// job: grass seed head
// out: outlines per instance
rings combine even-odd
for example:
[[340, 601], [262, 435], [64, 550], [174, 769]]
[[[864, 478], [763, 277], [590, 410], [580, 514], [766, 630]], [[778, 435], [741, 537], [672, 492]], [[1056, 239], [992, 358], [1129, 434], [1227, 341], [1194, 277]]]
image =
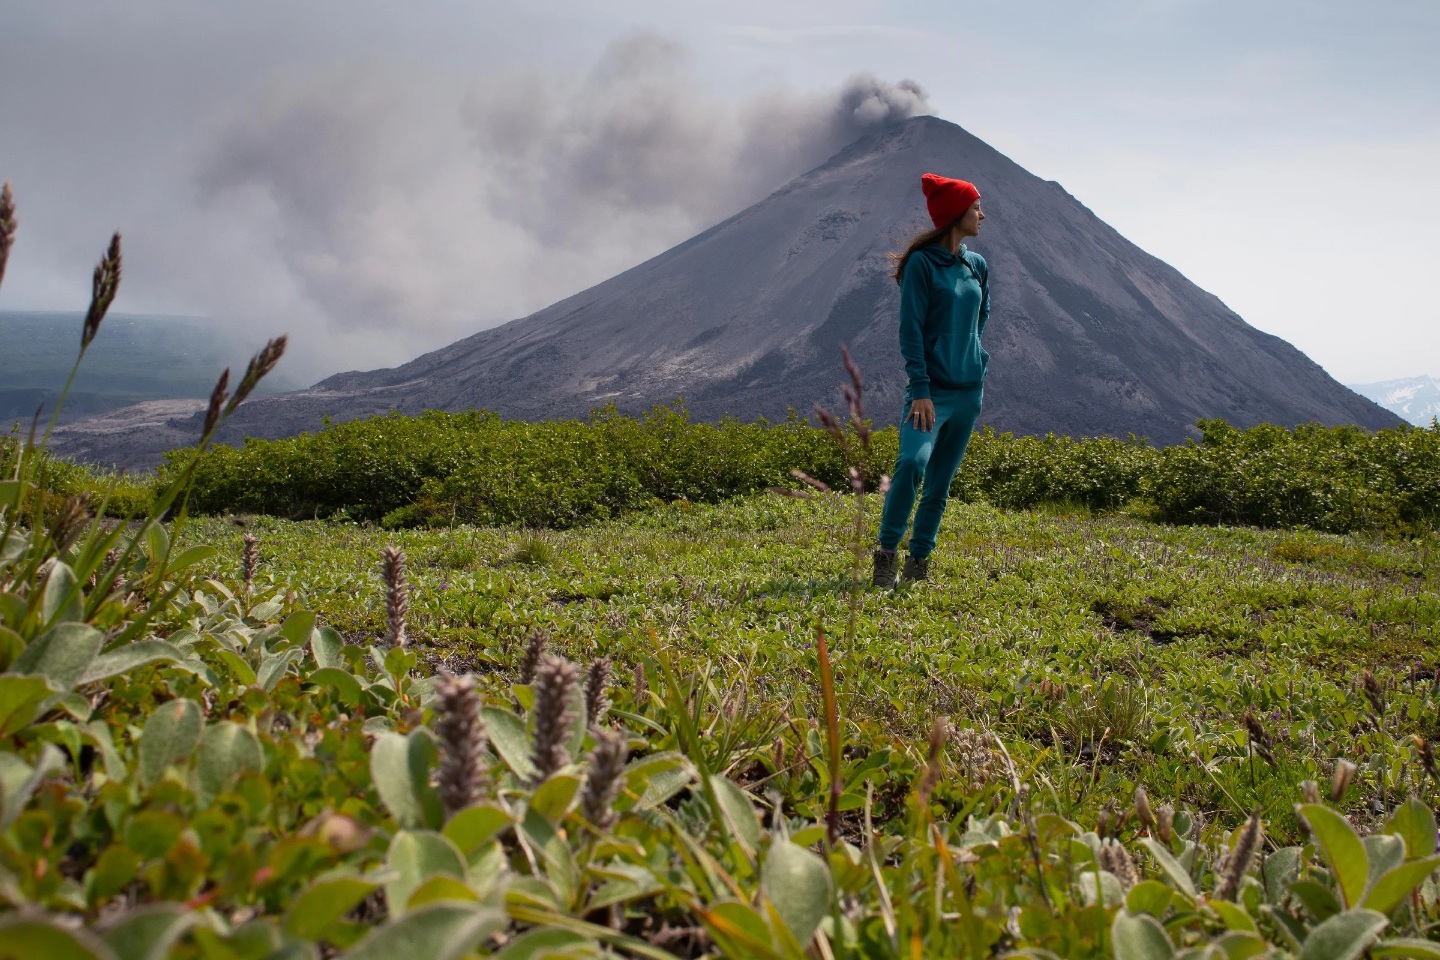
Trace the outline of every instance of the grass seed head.
[[246, 399], [264, 377], [271, 372], [284, 354], [288, 341], [288, 336], [283, 335], [272, 339], [256, 354], [252, 357], [242, 378], [227, 406], [225, 411], [227, 415]]
[[1257, 850], [1263, 834], [1259, 809], [1250, 814], [1250, 816], [1226, 862], [1220, 885], [1216, 892], [1216, 898], [1220, 900], [1233, 900]]
[[536, 769], [533, 783], [537, 786], [570, 761], [566, 745], [573, 716], [570, 702], [578, 684], [578, 672], [573, 664], [559, 657], [547, 657], [536, 671], [534, 739], [532, 760]]
[[1318, 785], [1314, 780], [1307, 780], [1301, 782], [1300, 787], [1301, 794], [1305, 803], [1310, 804], [1320, 804], [1322, 801]]
[[1267, 763], [1273, 767], [1276, 763], [1273, 751], [1274, 740], [1252, 711], [1247, 711], [1244, 716], [1244, 723], [1246, 727], [1252, 749]]
[[593, 730], [595, 745], [588, 762], [581, 806], [585, 819], [601, 830], [609, 829], [617, 820], [612, 805], [618, 790], [628, 752], [624, 735], [614, 730], [598, 727]]
[[930, 797], [939, 783], [941, 775], [941, 764], [945, 747], [950, 734], [950, 727], [947, 721], [942, 718], [935, 721], [929, 736], [926, 764], [918, 791], [923, 805], [928, 805]]
[[409, 590], [406, 579], [404, 548], [392, 545], [382, 551], [382, 574], [386, 586], [387, 644], [393, 647], [403, 647], [406, 643], [406, 617], [408, 612]]
[[109, 247], [96, 267], [92, 279], [92, 296], [82, 330], [82, 350], [88, 347], [98, 333], [102, 321], [117, 293], [122, 271], [121, 236], [117, 231], [112, 237]]
[[1430, 777], [1440, 779], [1440, 771], [1437, 767], [1435, 752], [1431, 741], [1419, 735], [1412, 735], [1412, 739], [1415, 745], [1418, 759], [1422, 767]]
[[586, 722], [591, 727], [600, 726], [610, 706], [608, 687], [612, 672], [612, 663], [607, 657], [599, 657], [591, 665], [586, 675], [585, 692]]
[[439, 791], [448, 817], [483, 800], [490, 785], [484, 755], [486, 740], [481, 720], [481, 704], [472, 676], [455, 677], [443, 670], [436, 686], [437, 735], [440, 745]]
[[10, 182], [6, 181], [0, 189], [0, 282], [3, 282], [6, 264], [17, 234], [18, 222], [15, 215], [16, 210], [14, 202], [13, 191]]
[[63, 553], [70, 548], [83, 532], [86, 526], [93, 517], [93, 512], [90, 508], [88, 493], [68, 496], [63, 502], [49, 529], [49, 534], [57, 553]]
[[258, 569], [258, 538], [247, 532], [244, 536], [244, 544], [242, 556], [242, 579], [246, 594], [252, 593], [254, 579]]
[[218, 426], [223, 406], [228, 395], [228, 383], [230, 372], [228, 366], [222, 372], [213, 390], [209, 400], [202, 433], [202, 437], [208, 437], [214, 430]]

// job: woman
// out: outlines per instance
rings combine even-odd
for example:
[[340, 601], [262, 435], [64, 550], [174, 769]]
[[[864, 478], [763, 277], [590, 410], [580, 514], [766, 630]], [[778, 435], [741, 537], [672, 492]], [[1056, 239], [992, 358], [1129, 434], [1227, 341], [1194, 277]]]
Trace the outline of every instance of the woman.
[[898, 455], [881, 518], [877, 547], [873, 555], [872, 584], [888, 588], [897, 584], [897, 549], [909, 522], [918, 487], [921, 491], [902, 575], [905, 581], [928, 579], [928, 566], [954, 474], [960, 466], [981, 407], [988, 355], [979, 342], [989, 315], [988, 268], [983, 257], [964, 248], [964, 239], [978, 235], [984, 217], [977, 188], [971, 183], [926, 173], [922, 177], [922, 188], [934, 228], [918, 235], [903, 254], [891, 255], [896, 262], [895, 279], [902, 289], [898, 338], [908, 377]]

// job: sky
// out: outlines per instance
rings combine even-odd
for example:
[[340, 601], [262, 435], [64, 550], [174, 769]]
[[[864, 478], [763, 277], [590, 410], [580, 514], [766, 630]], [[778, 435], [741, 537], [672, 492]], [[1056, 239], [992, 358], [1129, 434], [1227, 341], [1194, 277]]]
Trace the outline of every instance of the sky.
[[1440, 311], [1426, 281], [1440, 257], [1440, 4], [1432, 0], [1244, 0], [1012, 0], [1002, 3], [841, 0], [696, 4], [634, 0], [580, 3], [455, 0], [5, 0], [0, 43], [0, 178], [14, 182], [21, 230], [0, 294], [0, 309], [84, 310], [90, 271], [113, 229], [124, 233], [127, 267], [116, 310], [206, 317], [218, 336], [260, 342], [274, 332], [292, 333], [291, 373], [301, 378], [397, 364], [470, 333], [525, 315], [651, 257], [750, 204], [873, 128], [924, 112], [958, 123], [1042, 178], [1056, 180], [1121, 233], [1216, 295], [1254, 326], [1289, 340], [1344, 383], [1440, 374]]

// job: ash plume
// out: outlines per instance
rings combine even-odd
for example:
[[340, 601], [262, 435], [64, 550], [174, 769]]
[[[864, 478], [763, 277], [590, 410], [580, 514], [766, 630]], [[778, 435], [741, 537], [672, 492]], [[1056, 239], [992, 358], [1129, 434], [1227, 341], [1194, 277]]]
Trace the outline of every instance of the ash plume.
[[712, 89], [698, 78], [681, 44], [645, 33], [615, 41], [590, 70], [570, 76], [526, 71], [465, 81], [387, 62], [352, 63], [309, 73], [273, 76], [217, 122], [195, 172], [202, 199], [214, 208], [249, 209], [273, 238], [275, 256], [296, 296], [333, 331], [388, 339], [404, 330], [406, 354], [526, 314], [650, 257], [754, 202], [859, 136], [927, 111], [926, 93], [911, 79], [892, 84], [862, 73], [826, 94], [776, 89], [737, 98]]

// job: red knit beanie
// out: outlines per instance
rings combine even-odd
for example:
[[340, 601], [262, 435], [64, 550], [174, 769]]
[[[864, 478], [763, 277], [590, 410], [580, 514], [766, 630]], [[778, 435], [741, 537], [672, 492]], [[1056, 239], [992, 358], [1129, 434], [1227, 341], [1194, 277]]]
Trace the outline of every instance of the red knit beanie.
[[981, 197], [975, 185], [967, 181], [948, 178], [925, 172], [921, 180], [929, 214], [936, 229], [946, 227], [961, 216]]

